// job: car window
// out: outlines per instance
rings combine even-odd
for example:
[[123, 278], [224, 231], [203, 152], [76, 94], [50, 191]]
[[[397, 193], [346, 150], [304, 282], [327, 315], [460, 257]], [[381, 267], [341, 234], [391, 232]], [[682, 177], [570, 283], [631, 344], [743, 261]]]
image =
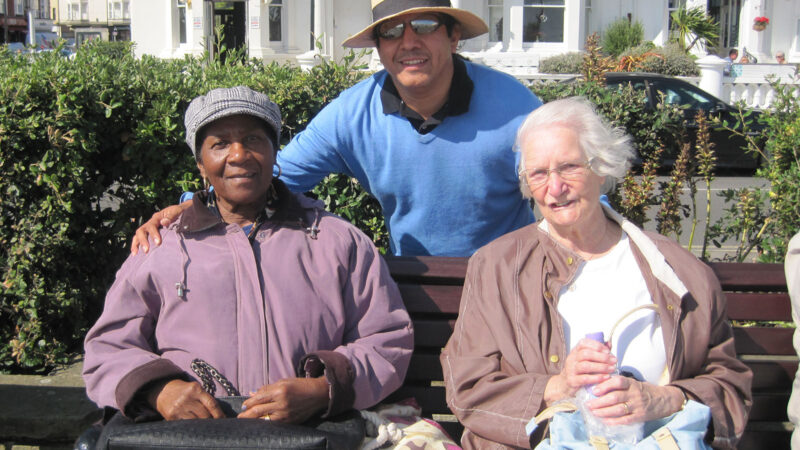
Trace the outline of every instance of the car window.
[[620, 89], [626, 85], [630, 85], [636, 90], [645, 90], [645, 85], [644, 81], [638, 80], [636, 81], [608, 81], [606, 86], [614, 87]]
[[687, 105], [692, 109], [702, 109], [707, 111], [712, 109], [715, 105], [714, 100], [702, 94], [702, 93], [679, 86], [662, 86], [657, 87], [664, 94], [664, 102], [668, 104]]

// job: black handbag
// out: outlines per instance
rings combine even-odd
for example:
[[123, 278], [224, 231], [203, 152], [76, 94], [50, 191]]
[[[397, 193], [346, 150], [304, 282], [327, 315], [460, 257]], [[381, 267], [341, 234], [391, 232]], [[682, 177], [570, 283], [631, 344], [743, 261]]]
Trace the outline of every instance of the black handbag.
[[298, 449], [351, 450], [359, 447], [365, 436], [365, 423], [359, 412], [354, 410], [326, 419], [312, 419], [301, 425], [287, 424], [258, 419], [239, 419], [234, 417], [241, 411], [242, 402], [248, 397], [240, 396], [233, 386], [211, 366], [200, 360], [195, 360], [191, 366], [203, 382], [203, 387], [213, 395], [214, 386], [209, 377], [217, 379], [230, 395], [216, 399], [227, 417], [222, 419], [201, 419], [136, 423], [118, 412], [103, 428], [96, 448], [114, 450], [153, 449], [163, 450], [174, 449]]

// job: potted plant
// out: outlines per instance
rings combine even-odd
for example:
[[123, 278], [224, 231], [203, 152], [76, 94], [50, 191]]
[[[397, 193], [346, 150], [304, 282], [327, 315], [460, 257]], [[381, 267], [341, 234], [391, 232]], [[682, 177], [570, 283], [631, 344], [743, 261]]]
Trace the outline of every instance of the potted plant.
[[769, 23], [769, 19], [767, 17], [763, 16], [758, 16], [760, 17], [755, 17], [754, 21], [753, 26], [752, 26], [755, 31], [763, 31]]

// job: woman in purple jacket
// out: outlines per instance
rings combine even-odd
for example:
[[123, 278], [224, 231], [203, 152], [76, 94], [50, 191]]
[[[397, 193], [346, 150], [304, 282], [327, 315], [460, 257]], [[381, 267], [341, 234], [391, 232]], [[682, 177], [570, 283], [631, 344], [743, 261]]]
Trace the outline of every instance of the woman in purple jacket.
[[102, 407], [111, 407], [136, 420], [162, 417], [168, 420], [224, 416], [213, 396], [204, 391], [189, 366], [198, 357], [215, 368], [242, 393], [249, 396], [239, 417], [299, 423], [319, 414], [326, 417], [351, 408], [366, 408], [378, 402], [401, 385], [409, 362], [412, 346], [412, 326], [397, 289], [372, 242], [348, 222], [323, 211], [320, 203], [290, 192], [272, 175], [281, 124], [279, 109], [267, 96], [243, 87], [216, 89], [191, 101], [185, 117], [186, 139], [204, 179], [215, 189], [195, 195], [192, 205], [164, 232], [162, 245], [130, 257], [125, 261], [108, 293], [103, 313], [86, 337], [84, 375], [89, 397]]

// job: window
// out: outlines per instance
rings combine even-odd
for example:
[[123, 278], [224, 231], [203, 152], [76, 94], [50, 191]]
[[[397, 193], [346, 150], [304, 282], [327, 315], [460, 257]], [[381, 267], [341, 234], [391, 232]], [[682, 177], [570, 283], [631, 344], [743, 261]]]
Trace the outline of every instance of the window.
[[525, 0], [523, 14], [523, 42], [528, 43], [541, 42], [556, 43], [560, 43], [564, 42], [564, 30], [565, 4], [564, 0]]
[[67, 19], [73, 21], [88, 21], [88, 1], [84, 0], [71, 0], [67, 2]]
[[24, 0], [16, 0], [14, 1], [15, 7], [15, 14], [18, 15], [23, 15], [25, 14], [24, 7]]
[[282, 0], [271, 0], [268, 11], [268, 18], [269, 42], [282, 42], [282, 37], [283, 9]]
[[178, 15], [179, 25], [179, 44], [187, 44], [187, 26], [186, 21], [187, 13], [187, 7], [186, 0], [177, 0]]
[[489, 42], [499, 42], [503, 41], [503, 0], [488, 0], [489, 36]]
[[5, 0], [0, 0], [0, 14], [4, 14], [6, 13], [6, 9]]
[[108, 7], [109, 15], [109, 19], [118, 21], [123, 20], [130, 20], [129, 5], [129, 0], [109, 0], [109, 9]]
[[98, 32], [76, 32], [76, 45], [79, 46], [83, 45], [85, 43], [95, 40], [102, 40], [101, 34]]

